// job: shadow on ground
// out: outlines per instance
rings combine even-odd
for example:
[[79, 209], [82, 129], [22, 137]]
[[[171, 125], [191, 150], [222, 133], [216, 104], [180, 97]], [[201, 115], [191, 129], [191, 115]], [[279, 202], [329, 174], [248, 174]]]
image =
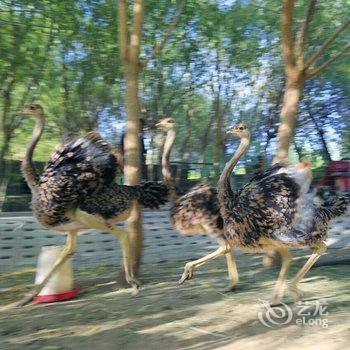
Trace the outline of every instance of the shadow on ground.
[[[257, 349], [296, 349], [321, 349], [342, 349], [346, 348], [349, 340], [349, 293], [350, 283], [348, 266], [328, 266], [312, 269], [301, 285], [309, 304], [305, 312], [310, 314], [304, 319], [307, 324], [296, 325], [301, 307], [294, 304], [288, 291], [284, 300], [291, 309], [294, 316], [289, 320], [283, 308], [276, 308], [278, 325], [271, 327], [262, 324], [258, 317], [259, 312], [266, 316], [259, 300], [268, 300], [271, 296], [278, 269], [265, 269], [261, 267], [259, 256], [245, 255], [237, 257], [240, 276], [240, 283], [236, 291], [229, 293], [222, 292], [227, 282], [224, 259], [197, 270], [194, 279], [181, 286], [177, 286], [176, 282], [182, 270], [182, 263], [147, 264], [143, 266], [144, 288], [137, 297], [132, 297], [129, 290], [116, 291], [118, 286], [114, 281], [117, 275], [117, 268], [113, 266], [103, 266], [96, 268], [79, 270], [76, 274], [76, 283], [82, 294], [76, 300], [58, 304], [30, 306], [20, 309], [2, 310], [0, 316], [0, 344], [2, 349], [172, 349]], [[0, 276], [0, 299], [2, 305], [16, 300], [24, 293], [34, 277], [32, 270]], [[301, 266], [308, 251], [297, 251], [290, 277]], [[330, 249], [327, 258], [347, 256], [349, 249]], [[312, 316], [320, 300], [325, 304], [322, 315]], [[327, 327], [317, 324], [309, 324], [311, 319], [326, 319]]]

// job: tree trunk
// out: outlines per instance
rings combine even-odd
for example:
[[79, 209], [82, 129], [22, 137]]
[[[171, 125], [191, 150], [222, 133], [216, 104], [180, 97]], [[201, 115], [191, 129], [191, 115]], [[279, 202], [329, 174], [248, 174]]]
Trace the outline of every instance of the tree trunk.
[[[129, 38], [127, 19], [127, 0], [120, 0], [118, 7], [119, 29], [119, 48], [124, 70], [124, 74], [126, 82], [126, 105], [127, 119], [126, 132], [124, 140], [124, 165], [125, 183], [128, 185], [137, 185], [140, 180], [141, 158], [140, 149], [141, 151], [139, 134], [140, 132], [140, 109], [138, 91], [138, 81], [141, 64], [140, 59], [140, 49], [144, 8], [144, 0], [135, 0], [133, 8], [133, 17], [131, 34]], [[134, 275], [138, 277], [139, 268], [141, 260], [142, 246], [143, 239], [142, 233], [141, 209], [136, 200], [133, 204], [130, 217], [126, 222], [126, 228], [130, 241]]]
[[[137, 185], [140, 180], [140, 171], [141, 159], [140, 155], [141, 149], [139, 136], [140, 126], [139, 113], [140, 115], [138, 89], [138, 68], [134, 65], [128, 63], [126, 78], [126, 100], [127, 122], [126, 134], [124, 140], [125, 163], [124, 172], [127, 185]], [[126, 222], [126, 228], [129, 235], [131, 247], [131, 251], [133, 255], [133, 266], [135, 276], [139, 275], [138, 274], [141, 261], [143, 236], [142, 229], [141, 209], [136, 201], [133, 206], [130, 218]]]
[[299, 162], [302, 161], [303, 155], [302, 149], [300, 147], [297, 143], [295, 139], [294, 139], [293, 143], [296, 153], [297, 153]]
[[280, 125], [278, 129], [278, 140], [277, 153], [273, 161], [274, 163], [281, 162], [286, 165], [288, 164], [288, 156], [289, 146], [293, 136], [296, 122], [296, 118], [300, 99], [303, 86], [303, 80], [299, 78], [292, 82], [290, 78], [287, 78], [285, 93], [283, 99], [283, 103], [281, 113], [281, 121]]
[[3, 143], [0, 149], [0, 175], [6, 174], [5, 173], [5, 158], [8, 152], [10, 145], [10, 138], [9, 138], [5, 136], [3, 142]]
[[214, 160], [213, 158], [215, 176], [219, 176], [220, 170], [224, 161], [224, 144], [222, 132], [223, 122], [223, 117], [221, 112], [220, 103], [220, 97], [218, 93], [214, 101], [214, 109], [215, 127], [216, 125], [215, 134], [215, 139]]
[[189, 160], [190, 156], [190, 151], [188, 148], [189, 142], [191, 138], [192, 130], [192, 123], [194, 112], [193, 108], [189, 107], [186, 114], [186, 130], [184, 138], [181, 146], [179, 151], [179, 155], [182, 163], [178, 166], [177, 170], [176, 179], [178, 182], [182, 180], [186, 180], [187, 178], [186, 174], [187, 176], [188, 164], [184, 164]]
[[[163, 39], [156, 45], [151, 54], [146, 60], [141, 61], [140, 56], [140, 51], [145, 1], [143, 0], [135, 0], [133, 8], [133, 16], [130, 33], [128, 26], [128, 4], [126, 0], [118, 0], [118, 6], [119, 48], [124, 70], [124, 74], [126, 82], [126, 101], [127, 123], [126, 134], [124, 140], [124, 154], [125, 160], [124, 167], [125, 179], [127, 185], [135, 185], [139, 183], [140, 179], [141, 157], [140, 151], [141, 151], [139, 134], [140, 132], [140, 108], [138, 92], [138, 83], [139, 73], [142, 68], [161, 51], [172, 31], [176, 26], [185, 3], [185, 0], [181, 3], [175, 16], [169, 27], [164, 33]], [[126, 227], [130, 240], [134, 273], [137, 277], [138, 275], [141, 258], [143, 235], [142, 237], [142, 230], [141, 209], [135, 201], [132, 208], [130, 217], [126, 223]]]

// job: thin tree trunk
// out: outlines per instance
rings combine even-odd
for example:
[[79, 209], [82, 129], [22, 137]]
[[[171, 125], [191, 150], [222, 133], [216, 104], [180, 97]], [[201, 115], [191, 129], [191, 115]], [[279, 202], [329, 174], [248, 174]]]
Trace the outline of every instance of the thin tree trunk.
[[[124, 165], [125, 183], [128, 185], [137, 185], [140, 180], [140, 174], [141, 162], [139, 133], [140, 131], [140, 109], [138, 91], [138, 82], [140, 67], [140, 58], [139, 58], [143, 17], [144, 7], [144, 0], [137, 0], [134, 2], [133, 15], [133, 20], [130, 44], [128, 40], [127, 13], [127, 2], [124, 0], [119, 1], [119, 38], [121, 57], [123, 61], [125, 80], [126, 78], [126, 105], [127, 119], [126, 132], [124, 140]], [[142, 231], [141, 209], [136, 200], [133, 204], [130, 217], [126, 222], [126, 229], [130, 239], [134, 276], [138, 276], [141, 259], [143, 238]]]
[[[200, 150], [200, 155], [198, 161], [200, 163], [204, 163], [205, 158], [205, 153], [209, 143], [209, 136], [210, 130], [212, 126], [214, 117], [214, 113], [212, 113], [209, 122], [206, 127], [203, 134], [202, 139]], [[205, 176], [204, 175], [204, 164], [203, 164], [201, 168], [201, 177]]]
[[294, 138], [293, 144], [296, 152], [298, 156], [298, 160], [301, 161], [303, 157], [302, 149], [300, 148], [295, 139]]
[[221, 103], [219, 93], [214, 101], [214, 106], [215, 130], [215, 138], [214, 161], [214, 167], [215, 175], [218, 176], [220, 172], [220, 169], [224, 161], [224, 155], [225, 151], [224, 148], [224, 144], [222, 132], [223, 124], [223, 118], [220, 107]]
[[[140, 132], [140, 108], [138, 86], [140, 70], [161, 51], [178, 22], [186, 1], [182, 1], [179, 6], [176, 14], [168, 29], [164, 33], [162, 40], [155, 46], [150, 56], [141, 62], [140, 53], [145, 0], [134, 0], [133, 15], [130, 33], [128, 27], [128, 4], [126, 0], [119, 0], [118, 5], [119, 48], [124, 70], [124, 75], [126, 82], [126, 101], [127, 123], [126, 134], [124, 140], [124, 165], [125, 181], [127, 185], [134, 185], [138, 184], [140, 180], [141, 158], [141, 151], [139, 134]], [[126, 227], [130, 240], [134, 274], [138, 276], [141, 259], [143, 238], [142, 231], [141, 208], [135, 201], [132, 208], [130, 217], [126, 223]]]
[[0, 151], [0, 175], [6, 174], [5, 173], [5, 167], [6, 169], [5, 163], [5, 159], [9, 149], [10, 145], [10, 138], [6, 136], [5, 137], [1, 146]]
[[321, 142], [323, 147], [323, 152], [325, 159], [327, 162], [331, 162], [332, 160], [328, 147], [327, 143], [324, 137], [324, 130], [318, 125], [317, 121], [313, 116], [311, 111], [309, 107], [308, 108], [308, 112], [309, 116], [313, 123], [319, 136]]
[[192, 107], [189, 107], [187, 111], [186, 120], [186, 133], [179, 151], [180, 158], [182, 163], [180, 164], [179, 165], [177, 170], [176, 179], [178, 181], [184, 180], [185, 174], [185, 169], [187, 175], [187, 171], [188, 165], [184, 164], [189, 160], [190, 153], [188, 147], [192, 132], [192, 121], [194, 112]]
[[[141, 151], [139, 135], [140, 127], [139, 115], [140, 115], [138, 91], [138, 68], [130, 66], [128, 67], [129, 71], [126, 77], [126, 103], [127, 117], [128, 115], [126, 133], [124, 141], [125, 161], [124, 174], [125, 172], [126, 185], [134, 185], [138, 184], [140, 180], [141, 157]], [[139, 275], [138, 274], [141, 261], [143, 236], [142, 231], [142, 224], [141, 209], [135, 200], [130, 217], [125, 224], [130, 238], [131, 250], [133, 254], [133, 267], [135, 276]]]
[[10, 146], [10, 142], [13, 132], [11, 128], [11, 120], [9, 120], [10, 111], [12, 102], [12, 91], [14, 83], [14, 79], [13, 75], [9, 72], [6, 79], [7, 86], [3, 92], [2, 101], [2, 109], [3, 107], [1, 118], [1, 122], [3, 137], [3, 143], [0, 152], [0, 170], [1, 168], [4, 175], [6, 172], [5, 165], [6, 167], [5, 158], [8, 152]]

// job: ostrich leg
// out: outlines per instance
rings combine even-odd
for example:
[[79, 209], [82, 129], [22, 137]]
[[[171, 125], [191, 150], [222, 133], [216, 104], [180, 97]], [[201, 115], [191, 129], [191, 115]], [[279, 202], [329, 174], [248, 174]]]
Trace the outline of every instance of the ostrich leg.
[[180, 280], [179, 279], [179, 284], [180, 284], [184, 283], [187, 279], [191, 279], [193, 277], [193, 273], [195, 268], [203, 265], [208, 262], [228, 253], [231, 251], [231, 247], [228, 242], [225, 242], [225, 244], [221, 246], [215, 251], [201, 258], [191, 262], [186, 263], [184, 271]]
[[278, 278], [278, 279], [275, 286], [273, 299], [271, 303], [272, 305], [276, 305], [279, 304], [284, 294], [285, 281], [287, 274], [288, 270], [292, 260], [292, 256], [287, 249], [283, 246], [277, 246], [276, 249], [279, 253], [281, 257], [281, 263], [282, 263]]
[[323, 242], [321, 242], [314, 246], [314, 250], [313, 253], [304, 265], [298, 272], [295, 276], [290, 283], [289, 288], [291, 292], [295, 295], [296, 300], [298, 300], [302, 297], [303, 293], [298, 289], [297, 285], [315, 263], [325, 252], [327, 249], [327, 245]]
[[133, 295], [137, 294], [141, 287], [141, 283], [134, 277], [132, 267], [132, 262], [130, 248], [130, 243], [128, 234], [124, 231], [118, 228], [114, 228], [111, 232], [121, 241], [121, 244], [123, 256], [123, 263], [125, 272], [125, 276], [126, 280], [133, 288]]
[[228, 292], [234, 290], [236, 286], [239, 281], [239, 278], [237, 268], [233, 255], [233, 254], [230, 250], [230, 252], [225, 254], [227, 265], [229, 278], [231, 281], [230, 285], [224, 290]]
[[[233, 291], [239, 280], [239, 278], [236, 264], [233, 256], [233, 252], [231, 249], [231, 251], [225, 254], [229, 278], [231, 282], [230, 283], [225, 289], [224, 291], [227, 292]], [[225, 247], [226, 242], [225, 240], [221, 240], [219, 239], [218, 241], [219, 245]]]
[[23, 306], [27, 304], [32, 301], [34, 297], [36, 297], [45, 286], [54, 273], [66, 262], [68, 258], [72, 256], [75, 252], [76, 246], [77, 231], [72, 231], [68, 233], [66, 244], [60, 255], [54, 264], [49, 272], [45, 277], [41, 283], [35, 286], [30, 294], [18, 302], [15, 306]]

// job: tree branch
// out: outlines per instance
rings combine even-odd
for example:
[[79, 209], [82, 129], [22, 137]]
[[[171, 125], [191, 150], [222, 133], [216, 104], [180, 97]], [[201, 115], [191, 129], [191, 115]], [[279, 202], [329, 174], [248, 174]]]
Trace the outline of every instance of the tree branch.
[[295, 63], [295, 58], [293, 52], [293, 43], [292, 26], [293, 16], [294, 0], [284, 0], [283, 2], [281, 18], [282, 43], [282, 52], [285, 64], [285, 69], [288, 70], [294, 67]]
[[317, 1], [318, 0], [310, 0], [309, 3], [305, 18], [302, 22], [297, 37], [296, 47], [296, 51], [297, 61], [298, 65], [302, 65], [303, 63], [304, 48], [306, 43], [307, 37], [308, 28], [311, 21], [312, 15], [314, 14]]
[[305, 70], [311, 66], [322, 54], [327, 48], [339, 35], [342, 31], [346, 29], [346, 28], [350, 23], [350, 19], [346, 21], [340, 26], [338, 28], [328, 39], [326, 39], [319, 49], [313, 54], [305, 64], [304, 69]]
[[162, 39], [155, 45], [150, 56], [141, 62], [142, 67], [143, 67], [147, 66], [150, 61], [153, 60], [164, 47], [171, 34], [176, 27], [180, 19], [181, 14], [185, 6], [186, 2], [186, 0], [182, 0], [178, 7], [176, 14], [173, 19], [173, 20], [167, 29], [164, 31]]
[[128, 58], [128, 42], [127, 21], [127, 4], [126, 0], [119, 0], [118, 13], [119, 43], [120, 54], [122, 61], [123, 62], [127, 60]]
[[316, 76], [320, 74], [329, 67], [331, 63], [332, 63], [348, 50], [350, 47], [350, 43], [347, 43], [343, 49], [317, 68], [311, 71], [305, 73], [307, 78], [311, 78]]

